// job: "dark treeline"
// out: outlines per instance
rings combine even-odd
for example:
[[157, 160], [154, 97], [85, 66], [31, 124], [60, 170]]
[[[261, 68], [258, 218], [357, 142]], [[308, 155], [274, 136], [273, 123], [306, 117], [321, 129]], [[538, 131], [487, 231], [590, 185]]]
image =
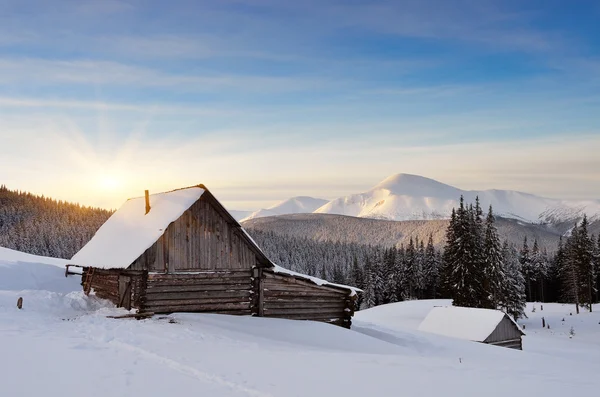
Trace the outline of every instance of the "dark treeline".
[[431, 237], [427, 243], [411, 239], [406, 247], [387, 247], [327, 241], [315, 241], [311, 239], [286, 236], [250, 228], [249, 232], [268, 257], [274, 262], [291, 270], [326, 279], [333, 282], [355, 286], [365, 291], [359, 297], [359, 304], [363, 308], [410, 299], [427, 299], [440, 297], [438, 276], [441, 262], [441, 253], [435, 249]]
[[110, 216], [112, 212], [102, 209], [81, 206], [23, 192], [8, 190], [3, 184], [0, 188], [0, 247], [4, 247], [38, 255], [65, 258], [70, 258], [84, 245], [88, 242], [97, 230]]

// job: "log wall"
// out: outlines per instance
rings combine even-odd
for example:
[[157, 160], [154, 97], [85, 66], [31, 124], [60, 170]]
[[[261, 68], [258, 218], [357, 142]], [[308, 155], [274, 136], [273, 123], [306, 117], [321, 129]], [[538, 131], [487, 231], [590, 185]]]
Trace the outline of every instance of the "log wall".
[[[139, 307], [146, 287], [146, 272], [115, 269], [108, 270], [104, 269], [92, 268], [83, 268], [81, 285], [85, 291], [87, 289], [86, 280], [91, 284], [91, 289], [98, 298], [109, 300], [119, 307], [120, 307], [123, 300], [123, 296], [119, 294], [119, 278], [124, 276], [128, 278], [130, 285], [127, 292], [132, 307]], [[91, 278], [87, 276], [91, 271], [93, 272]]]
[[291, 276], [278, 274], [263, 268], [262, 275], [263, 297], [263, 312], [265, 317], [272, 317], [292, 319], [322, 321], [350, 328], [351, 320], [354, 310], [355, 298], [351, 297], [348, 290], [327, 286], [319, 286], [307, 280]]
[[[120, 271], [116, 270], [93, 269], [93, 274], [91, 278], [91, 287], [96, 296], [100, 298], [109, 300], [118, 306], [119, 301], [119, 291], [118, 280]], [[84, 268], [82, 275], [82, 285], [85, 291], [88, 288], [85, 282], [88, 278], [88, 274], [93, 268]]]
[[188, 273], [148, 273], [146, 292], [140, 308], [142, 312], [168, 313], [173, 312], [209, 312], [240, 315], [251, 315], [255, 307], [255, 300], [254, 281], [251, 270], [241, 270], [237, 271], [224, 271]]

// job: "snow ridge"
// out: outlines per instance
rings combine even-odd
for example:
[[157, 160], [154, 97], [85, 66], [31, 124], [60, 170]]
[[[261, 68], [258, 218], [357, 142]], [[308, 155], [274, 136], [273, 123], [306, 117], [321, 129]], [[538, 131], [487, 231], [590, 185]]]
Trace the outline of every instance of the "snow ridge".
[[327, 200], [305, 196], [297, 196], [283, 201], [265, 209], [258, 210], [245, 217], [242, 221], [263, 217], [299, 213], [311, 213], [328, 202]]

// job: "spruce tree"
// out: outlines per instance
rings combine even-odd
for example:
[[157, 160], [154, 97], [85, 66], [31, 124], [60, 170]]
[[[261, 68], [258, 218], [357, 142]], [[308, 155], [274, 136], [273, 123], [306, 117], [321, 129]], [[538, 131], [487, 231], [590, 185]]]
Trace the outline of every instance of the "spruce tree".
[[445, 282], [447, 290], [455, 306], [474, 307], [482, 307], [485, 294], [483, 286], [482, 249], [482, 237], [479, 232], [481, 229], [478, 225], [478, 210], [471, 205], [466, 209], [463, 197], [461, 196], [459, 207], [452, 219], [447, 234], [445, 261]]
[[579, 290], [579, 296], [582, 303], [585, 303], [589, 311], [592, 311], [595, 292], [594, 251], [594, 246], [588, 232], [588, 222], [587, 217], [585, 213], [576, 237], [574, 255], [575, 253], [575, 260], [578, 271], [579, 280], [578, 284]]
[[409, 241], [409, 244], [406, 249], [404, 257], [404, 262], [405, 266], [404, 270], [405, 274], [406, 290], [408, 295], [408, 299], [416, 299], [416, 292], [417, 284], [416, 286], [417, 276], [417, 255], [416, 248], [412, 236]]
[[502, 298], [502, 289], [506, 282], [503, 266], [502, 250], [496, 227], [494, 223], [495, 219], [493, 213], [492, 206], [490, 206], [485, 224], [485, 231], [483, 255], [484, 263], [484, 286], [486, 293], [485, 299], [481, 307], [495, 309], [498, 307]]
[[594, 254], [595, 262], [596, 287], [596, 302], [600, 302], [600, 232], [598, 235], [597, 242], [594, 238], [593, 240], [596, 241]]
[[519, 254], [519, 260], [523, 274], [525, 278], [526, 284], [526, 297], [527, 301], [532, 301], [531, 286], [533, 280], [534, 274], [529, 247], [528, 245], [527, 236], [524, 236], [523, 246]]
[[426, 289], [425, 298], [430, 299], [436, 299], [437, 295], [437, 289], [439, 274], [439, 269], [440, 265], [438, 257], [433, 242], [433, 237], [430, 233], [428, 240], [427, 246], [425, 250], [424, 270], [424, 274]]
[[577, 244], [579, 231], [577, 224], [571, 231], [571, 236], [568, 238], [564, 247], [564, 257], [561, 263], [560, 273], [561, 281], [562, 297], [565, 302], [574, 303], [576, 307], [576, 313], [579, 314], [580, 299], [579, 270], [576, 259], [577, 255]]
[[508, 314], [517, 320], [525, 315], [526, 300], [525, 291], [525, 279], [522, 272], [519, 256], [515, 248], [510, 246], [506, 239], [502, 247], [503, 269], [505, 276], [500, 299], [500, 307]]

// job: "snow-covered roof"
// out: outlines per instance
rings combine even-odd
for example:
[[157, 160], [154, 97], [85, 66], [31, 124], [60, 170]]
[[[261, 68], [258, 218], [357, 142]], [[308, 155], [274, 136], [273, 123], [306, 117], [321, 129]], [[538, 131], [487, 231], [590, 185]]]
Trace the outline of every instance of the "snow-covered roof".
[[449, 306], [444, 307], [434, 307], [420, 325], [418, 329], [421, 331], [462, 339], [479, 342], [484, 342], [496, 328], [501, 321], [506, 317], [520, 330], [519, 326], [503, 312], [498, 310]]
[[164, 233], [169, 224], [177, 219], [201, 197], [205, 190], [199, 187], [192, 187], [169, 192], [150, 195], [151, 211], [145, 215], [145, 197], [130, 199], [102, 225], [91, 240], [73, 257], [69, 263], [84, 266], [92, 266], [100, 268], [126, 268], [159, 239]]
[[304, 274], [292, 271], [277, 265], [274, 265], [273, 271], [276, 273], [283, 274], [303, 279], [312, 282], [317, 285], [322, 286], [328, 286], [338, 288], [347, 289], [350, 293], [351, 297], [357, 294], [357, 292], [362, 292], [362, 290], [354, 287], [341, 284], [332, 283], [322, 279], [313, 276], [309, 276]]

